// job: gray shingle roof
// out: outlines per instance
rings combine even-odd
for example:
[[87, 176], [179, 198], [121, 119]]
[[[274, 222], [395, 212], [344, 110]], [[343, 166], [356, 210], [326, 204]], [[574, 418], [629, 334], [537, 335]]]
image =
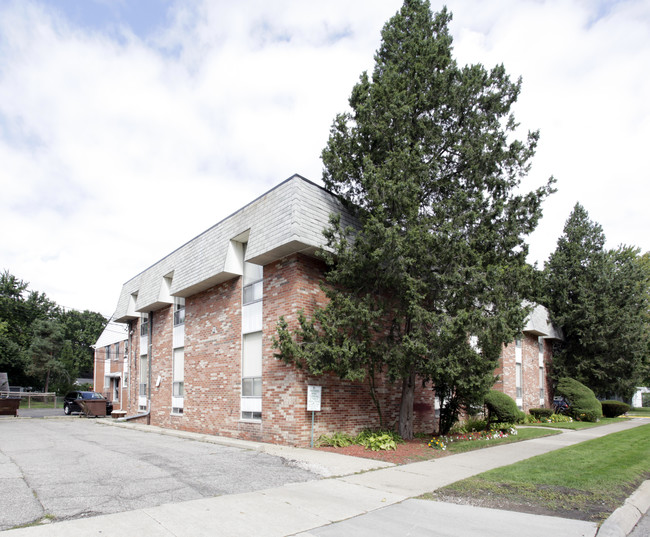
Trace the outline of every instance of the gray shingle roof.
[[237, 263], [237, 250], [233, 248], [231, 241], [247, 242], [246, 261], [264, 265], [293, 253], [300, 252], [311, 255], [324, 246], [323, 230], [328, 226], [330, 213], [341, 213], [343, 225], [354, 225], [354, 220], [335, 196], [322, 188], [298, 175], [294, 175], [282, 183], [193, 239], [124, 284], [113, 319], [121, 322], [138, 317], [140, 312], [155, 310], [173, 302], [172, 295], [186, 297], [241, 274], [241, 262]]

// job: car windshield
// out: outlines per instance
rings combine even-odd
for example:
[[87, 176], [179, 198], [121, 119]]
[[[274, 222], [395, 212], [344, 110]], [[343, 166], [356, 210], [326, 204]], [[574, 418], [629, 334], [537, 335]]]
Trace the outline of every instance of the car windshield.
[[103, 397], [102, 395], [96, 392], [81, 392], [81, 398], [84, 399], [102, 399]]

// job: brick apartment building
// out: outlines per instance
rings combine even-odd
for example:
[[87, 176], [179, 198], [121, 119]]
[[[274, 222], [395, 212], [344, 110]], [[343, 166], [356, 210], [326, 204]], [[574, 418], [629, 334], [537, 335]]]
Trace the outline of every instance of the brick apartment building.
[[128, 328], [126, 324], [110, 321], [106, 326], [93, 348], [94, 348], [94, 371], [93, 376], [94, 390], [102, 394], [108, 399], [112, 401], [114, 410], [118, 410], [126, 409], [129, 364], [128, 359]]
[[[281, 314], [290, 322], [301, 308], [308, 315], [326, 299], [319, 286], [325, 266], [315, 255], [325, 242], [321, 231], [327, 227], [330, 213], [341, 213], [343, 225], [355, 224], [336, 197], [315, 184], [295, 175], [168, 255], [124, 284], [113, 320], [126, 328], [125, 348], [121, 362], [97, 359], [106, 349], [97, 343], [95, 385], [97, 391], [115, 390], [118, 367], [123, 367], [118, 401], [129, 417], [159, 426], [260, 441], [306, 446], [310, 439], [312, 412], [307, 410], [308, 385], [322, 386], [321, 410], [316, 413], [314, 436], [335, 431], [355, 431], [380, 425], [365, 384], [343, 381], [333, 376], [313, 377], [274, 358], [271, 341]], [[520, 348], [510, 361], [510, 346], [505, 348], [500, 388], [514, 397], [518, 386], [524, 395], [519, 401], [523, 409], [539, 405], [542, 398], [548, 403], [546, 364], [550, 358], [550, 345], [544, 340], [544, 368], [529, 348], [540, 338], [556, 337], [540, 309], [538, 317], [532, 316]], [[415, 431], [434, 431], [435, 405], [433, 390], [428, 386], [415, 393]], [[385, 382], [378, 389], [385, 422], [390, 425], [397, 422], [401, 387]]]

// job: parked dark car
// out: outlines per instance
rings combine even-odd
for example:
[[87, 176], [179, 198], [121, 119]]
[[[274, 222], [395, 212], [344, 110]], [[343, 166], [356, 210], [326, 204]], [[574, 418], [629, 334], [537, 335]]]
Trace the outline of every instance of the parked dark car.
[[106, 414], [110, 415], [113, 409], [113, 405], [111, 401], [107, 400], [103, 395], [97, 392], [89, 391], [74, 391], [68, 393], [64, 398], [63, 408], [66, 415], [69, 415], [74, 412], [81, 412], [82, 410], [78, 402], [79, 399], [88, 400], [97, 400], [101, 399], [106, 401]]

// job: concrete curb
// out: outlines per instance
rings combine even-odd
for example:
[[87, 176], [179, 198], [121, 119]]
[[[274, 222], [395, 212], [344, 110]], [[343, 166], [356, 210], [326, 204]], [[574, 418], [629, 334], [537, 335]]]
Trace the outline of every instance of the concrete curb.
[[647, 512], [650, 507], [650, 480], [646, 480], [641, 485], [631, 496], [626, 499], [624, 505], [613, 512], [601, 526], [598, 531], [597, 537], [626, 537], [634, 528], [642, 516]]

